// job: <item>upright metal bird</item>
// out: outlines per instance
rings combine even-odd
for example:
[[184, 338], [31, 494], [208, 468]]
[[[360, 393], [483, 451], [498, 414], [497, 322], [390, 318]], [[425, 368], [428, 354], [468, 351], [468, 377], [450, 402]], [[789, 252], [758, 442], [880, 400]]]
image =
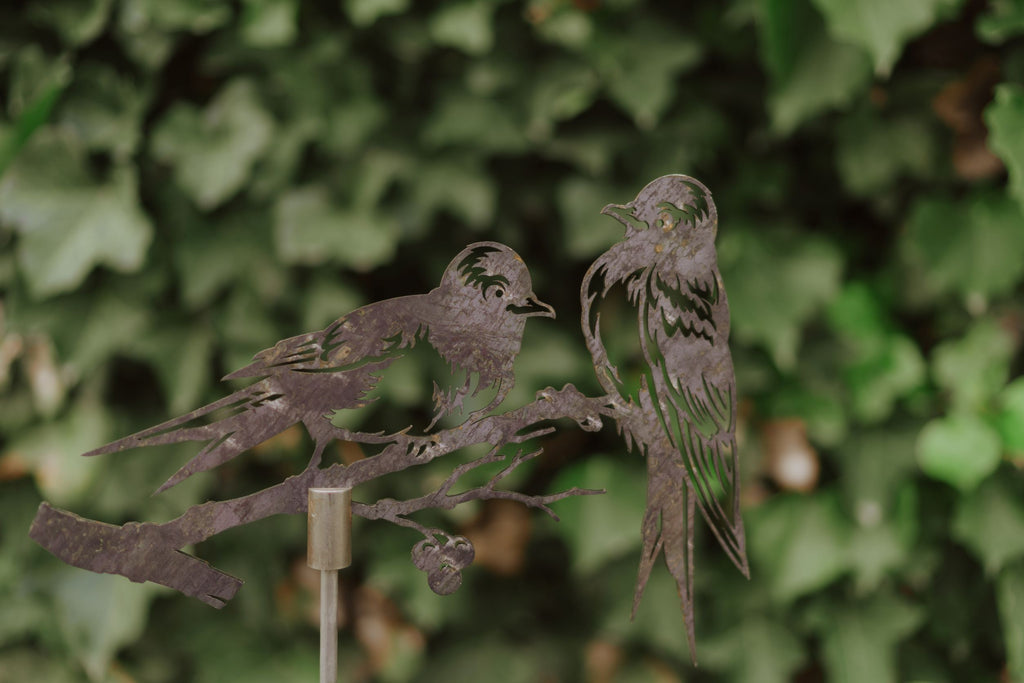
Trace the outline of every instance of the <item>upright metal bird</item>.
[[527, 268], [515, 251], [496, 242], [478, 242], [467, 247], [450, 262], [438, 287], [426, 294], [401, 297], [370, 304], [340, 318], [321, 331], [286, 339], [259, 353], [250, 364], [230, 374], [223, 379], [260, 378], [254, 384], [195, 411], [85, 453], [90, 456], [144, 446], [204, 440], [208, 444], [157, 490], [163, 491], [195, 473], [214, 468], [294, 424], [303, 423], [316, 445], [309, 467], [318, 467], [325, 447], [331, 440], [356, 436], [330, 423], [335, 410], [366, 407], [383, 370], [415, 345], [426, 341], [453, 369], [465, 374], [465, 384], [447, 392], [434, 383], [435, 416], [427, 431], [442, 417], [462, 410], [463, 400], [489, 388], [498, 390], [494, 400], [473, 415], [489, 412], [500, 404], [514, 385], [513, 364], [519, 351], [526, 318], [534, 316], [555, 317], [552, 307], [536, 300]]
[[[749, 578], [743, 524], [739, 509], [738, 455], [735, 435], [737, 401], [733, 367], [728, 345], [730, 323], [726, 294], [717, 265], [714, 241], [717, 231], [717, 211], [706, 186], [685, 175], [669, 175], [651, 182], [627, 205], [608, 205], [601, 211], [625, 225], [625, 237], [595, 261], [586, 274], [581, 290], [583, 331], [601, 384], [621, 410], [618, 426], [630, 449], [634, 447], [647, 457], [648, 477], [647, 505], [642, 524], [643, 547], [633, 605], [634, 615], [654, 564], [661, 551], [678, 586], [692, 657], [695, 653], [693, 605], [693, 542], [695, 507], [699, 509], [729, 558]], [[636, 312], [641, 360], [639, 386], [629, 382], [621, 360], [612, 361], [602, 337], [601, 318], [596, 305], [620, 289]]]

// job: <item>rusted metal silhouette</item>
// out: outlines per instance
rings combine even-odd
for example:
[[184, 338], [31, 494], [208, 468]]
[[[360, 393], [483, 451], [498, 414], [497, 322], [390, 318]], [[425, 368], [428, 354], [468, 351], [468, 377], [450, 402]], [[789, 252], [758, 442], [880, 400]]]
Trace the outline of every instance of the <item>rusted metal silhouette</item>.
[[[634, 613], [654, 563], [662, 551], [679, 588], [692, 654], [693, 648], [693, 536], [695, 511], [698, 507], [730, 558], [747, 575], [743, 525], [739, 514], [735, 383], [728, 347], [729, 311], [714, 253], [717, 213], [705, 186], [687, 176], [667, 176], [650, 183], [630, 204], [603, 209], [626, 225], [625, 238], [602, 255], [587, 272], [581, 291], [584, 335], [606, 396], [586, 397], [572, 385], [540, 391], [530, 404], [495, 415], [514, 383], [513, 368], [528, 317], [554, 317], [553, 309], [535, 298], [527, 268], [511, 248], [490, 241], [470, 245], [450, 262], [438, 287], [428, 293], [374, 303], [342, 317], [322, 331], [283, 340], [225, 379], [254, 378], [253, 384], [201, 409], [93, 450], [86, 456], [185, 440], [207, 442], [200, 452], [158, 489], [162, 491], [193, 474], [217, 466], [295, 424], [302, 423], [313, 438], [314, 451], [307, 469], [279, 484], [242, 498], [196, 505], [166, 524], [134, 523], [116, 526], [86, 519], [42, 503], [30, 531], [32, 538], [65, 562], [81, 568], [160, 583], [219, 608], [234, 596], [241, 581], [180, 550], [225, 530], [273, 515], [305, 512], [309, 487], [352, 487], [477, 444], [490, 444], [487, 455], [458, 466], [434, 492], [412, 500], [352, 504], [353, 514], [414, 529], [424, 537], [411, 550], [414, 565], [428, 574], [430, 588], [448, 595], [461, 585], [461, 571], [475, 555], [468, 539], [417, 523], [411, 515], [429, 508], [449, 509], [469, 500], [509, 499], [540, 509], [557, 518], [549, 505], [566, 497], [603, 492], [576, 488], [542, 496], [497, 488], [507, 475], [540, 451], [505, 456], [501, 449], [553, 432], [549, 421], [568, 417], [588, 432], [602, 428], [602, 417], [614, 420], [629, 446], [648, 458], [648, 503], [642, 526], [643, 551], [634, 600]], [[382, 371], [416, 344], [430, 345], [451, 367], [466, 374], [464, 383], [449, 391], [434, 384], [434, 418], [423, 433], [368, 434], [336, 427], [329, 419], [334, 410], [365, 407]], [[623, 361], [611, 358], [601, 338], [600, 305], [619, 293], [636, 313], [641, 371], [637, 383], [625, 374]], [[320, 467], [324, 447], [335, 439], [375, 445], [381, 452], [352, 464]], [[454, 427], [434, 430], [442, 416], [461, 414], [464, 401], [485, 389], [496, 390], [495, 399]], [[456, 482], [471, 469], [508, 459], [508, 465], [485, 485], [452, 494]]]
[[[730, 324], [726, 293], [718, 268], [714, 243], [718, 222], [716, 208], [706, 187], [695, 179], [673, 174], [650, 182], [628, 205], [607, 205], [602, 211], [625, 225], [625, 237], [595, 261], [585, 276], [582, 288], [583, 331], [601, 383], [618, 408], [614, 417], [628, 445], [646, 456], [648, 471], [647, 505], [642, 525], [643, 547], [633, 606], [635, 614], [654, 563], [661, 552], [678, 586], [692, 654], [694, 650], [693, 593], [693, 541], [695, 508], [699, 508], [724, 550], [744, 575], [749, 576], [742, 519], [739, 510], [738, 450], [736, 444], [736, 387], [728, 340]], [[609, 296], [625, 297], [627, 307], [635, 311], [639, 334], [639, 383], [620, 372], [620, 361], [611, 359], [601, 336], [599, 304]]]

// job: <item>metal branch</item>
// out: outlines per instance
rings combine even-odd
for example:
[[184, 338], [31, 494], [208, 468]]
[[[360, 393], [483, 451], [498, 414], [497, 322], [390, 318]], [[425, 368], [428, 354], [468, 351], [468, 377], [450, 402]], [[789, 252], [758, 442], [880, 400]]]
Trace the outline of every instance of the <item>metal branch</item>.
[[[560, 390], [544, 389], [532, 403], [500, 415], [487, 416], [424, 438], [396, 433], [381, 453], [348, 466], [338, 464], [325, 468], [312, 467], [276, 485], [244, 497], [195, 505], [177, 518], [164, 523], [133, 523], [117, 526], [83, 518], [42, 502], [30, 531], [30, 537], [66, 563], [92, 571], [120, 574], [134, 581], [151, 581], [166, 585], [219, 608], [234, 596], [242, 582], [179, 550], [201, 542], [228, 529], [279, 514], [306, 513], [308, 488], [354, 487], [383, 476], [414, 467], [475, 444], [488, 443], [497, 448], [504, 444], [519, 443], [550, 433], [554, 428], [542, 424], [559, 419], [572, 419], [584, 430], [600, 429], [601, 417], [621, 415], [623, 409], [608, 397], [586, 397], [570, 384]], [[436, 496], [430, 499], [448, 508], [477, 497], [512, 499], [553, 514], [547, 504], [572, 495], [586, 495], [590, 493], [576, 490], [548, 496], [530, 496], [508, 491], [495, 491], [492, 485], [454, 496]], [[457, 467], [453, 475], [456, 479], [470, 469], [501, 458], [491, 455]], [[426, 533], [430, 530], [397, 514], [388, 521]], [[370, 509], [357, 504], [352, 507], [356, 515]], [[367, 435], [369, 442], [380, 443], [381, 435]], [[427, 496], [416, 510], [427, 508]], [[508, 467], [496, 479], [507, 476]]]
[[558, 516], [547, 505], [572, 496], [604, 494], [604, 490], [583, 489], [576, 487], [567, 491], [540, 496], [505, 490], [496, 490], [495, 485], [522, 464], [540, 455], [544, 451], [540, 449], [525, 455], [519, 452], [506, 467], [486, 484], [458, 494], [450, 494], [451, 489], [460, 477], [475, 468], [506, 459], [501, 453], [495, 448], [488, 455], [458, 466], [446, 480], [433, 492], [417, 498], [401, 501], [386, 499], [372, 505], [354, 504], [352, 512], [368, 519], [380, 519], [404, 526], [410, 525], [403, 523], [408, 515], [427, 509], [452, 509], [458, 505], [473, 500], [502, 499], [513, 500], [544, 511], [557, 521]]

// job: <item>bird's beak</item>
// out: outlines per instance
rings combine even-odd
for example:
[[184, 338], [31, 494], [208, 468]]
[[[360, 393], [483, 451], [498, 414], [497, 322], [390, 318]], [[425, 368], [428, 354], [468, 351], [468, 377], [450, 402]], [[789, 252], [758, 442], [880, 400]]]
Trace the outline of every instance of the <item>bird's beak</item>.
[[623, 214], [629, 213], [629, 208], [626, 206], [614, 204], [608, 204], [599, 212], [604, 215], [609, 215], [626, 224], [627, 222]]
[[623, 224], [626, 228], [627, 234], [639, 230], [645, 229], [647, 226], [644, 222], [635, 217], [633, 213], [633, 208], [629, 205], [608, 204], [601, 210], [601, 214], [611, 216]]
[[556, 314], [552, 306], [538, 300], [535, 295], [529, 295], [523, 305], [510, 304], [506, 307], [511, 313], [533, 317], [543, 317], [556, 318]]

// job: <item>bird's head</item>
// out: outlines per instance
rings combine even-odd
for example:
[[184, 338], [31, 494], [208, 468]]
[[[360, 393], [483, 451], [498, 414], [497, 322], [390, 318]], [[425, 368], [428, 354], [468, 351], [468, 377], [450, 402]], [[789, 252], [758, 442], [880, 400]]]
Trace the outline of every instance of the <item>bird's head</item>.
[[610, 204], [604, 207], [600, 213], [614, 217], [626, 226], [626, 238], [637, 232], [653, 229], [666, 232], [679, 231], [680, 236], [706, 236], [713, 240], [717, 231], [717, 211], [709, 191], [702, 183], [691, 177], [683, 175], [667, 175], [656, 179], [643, 188], [634, 200], [624, 205]]
[[509, 247], [496, 242], [480, 242], [469, 245], [452, 260], [445, 271], [441, 285], [446, 294], [454, 298], [467, 315], [498, 316], [498, 320], [507, 320], [510, 315], [516, 321], [535, 316], [555, 318], [555, 312], [551, 306], [540, 301], [532, 291], [532, 283], [527, 267], [519, 255]]

